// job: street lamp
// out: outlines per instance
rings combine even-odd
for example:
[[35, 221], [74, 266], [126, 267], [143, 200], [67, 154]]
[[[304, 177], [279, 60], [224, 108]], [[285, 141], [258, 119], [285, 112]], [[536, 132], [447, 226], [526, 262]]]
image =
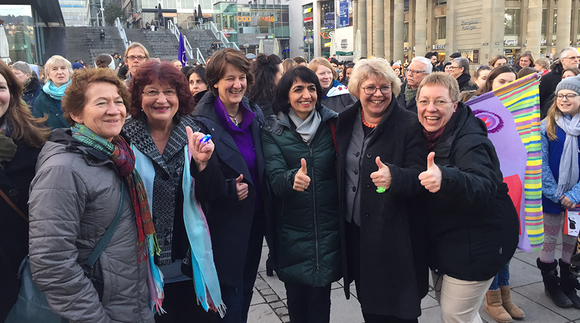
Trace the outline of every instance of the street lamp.
[[311, 46], [309, 45], [313, 44], [314, 41], [313, 36], [305, 36], [305, 40], [304, 40], [307, 45], [308, 43], [308, 61], [311, 61]]

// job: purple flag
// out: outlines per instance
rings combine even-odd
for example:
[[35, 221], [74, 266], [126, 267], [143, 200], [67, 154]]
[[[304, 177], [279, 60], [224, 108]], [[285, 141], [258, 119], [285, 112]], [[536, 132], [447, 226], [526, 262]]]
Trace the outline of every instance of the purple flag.
[[180, 33], [179, 45], [179, 49], [178, 60], [182, 63], [182, 67], [183, 66], [187, 65], [187, 57], [184, 42], [183, 36], [181, 32]]

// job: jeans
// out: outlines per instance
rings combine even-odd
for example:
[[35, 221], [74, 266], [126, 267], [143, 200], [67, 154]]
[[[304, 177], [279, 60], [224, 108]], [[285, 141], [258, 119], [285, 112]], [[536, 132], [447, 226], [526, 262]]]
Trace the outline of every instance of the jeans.
[[498, 290], [500, 285], [501, 286], [508, 286], [509, 284], [509, 279], [510, 275], [509, 266], [509, 261], [505, 266], [501, 268], [494, 278], [490, 287], [489, 290]]
[[298, 284], [285, 283], [287, 298], [288, 311], [291, 323], [328, 323], [330, 319], [330, 301], [331, 285], [323, 287], [314, 287]]

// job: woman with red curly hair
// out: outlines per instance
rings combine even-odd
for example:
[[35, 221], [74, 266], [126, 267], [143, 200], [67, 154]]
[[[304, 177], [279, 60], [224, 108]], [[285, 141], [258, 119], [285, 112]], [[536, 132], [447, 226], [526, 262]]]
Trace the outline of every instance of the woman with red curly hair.
[[[147, 194], [161, 252], [155, 261], [163, 273], [165, 298], [163, 304], [166, 314], [155, 317], [156, 322], [199, 322], [199, 317], [205, 315], [197, 304], [196, 297], [205, 310], [212, 309], [224, 312], [208, 234], [205, 224], [195, 228], [201, 230], [195, 235], [190, 232], [192, 226], [190, 220], [205, 222], [196, 205], [195, 197], [203, 200], [208, 195], [218, 195], [223, 188], [222, 182], [214, 180], [220, 176], [217, 164], [210, 157], [213, 151], [213, 142], [204, 137], [202, 125], [189, 115], [193, 110], [193, 99], [185, 76], [166, 61], [149, 60], [141, 65], [138, 73], [134, 74], [129, 84], [129, 91], [132, 96], [131, 118], [125, 124], [124, 131], [135, 154], [136, 166], [142, 177]], [[200, 256], [200, 247], [205, 256]], [[195, 285], [190, 279], [195, 276]], [[195, 178], [195, 187], [191, 178]], [[200, 267], [203, 273], [196, 271]]]

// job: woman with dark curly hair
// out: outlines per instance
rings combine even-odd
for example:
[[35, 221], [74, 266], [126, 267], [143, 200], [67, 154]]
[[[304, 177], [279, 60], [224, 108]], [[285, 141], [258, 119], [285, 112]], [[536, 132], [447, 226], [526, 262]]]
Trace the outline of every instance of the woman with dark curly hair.
[[250, 72], [254, 75], [255, 83], [253, 87], [249, 90], [248, 99], [257, 104], [262, 109], [264, 116], [268, 116], [274, 114], [272, 107], [272, 103], [276, 93], [276, 87], [284, 71], [283, 70], [282, 61], [277, 55], [273, 54], [268, 56], [264, 54], [259, 54], [256, 60], [251, 63]]
[[193, 96], [194, 100], [194, 106], [196, 105], [206, 92], [208, 88], [207, 85], [207, 79], [205, 73], [205, 68], [201, 66], [196, 66], [189, 69], [185, 75], [189, 83], [189, 87], [190, 91]]
[[[129, 90], [132, 96], [131, 117], [123, 128], [135, 154], [137, 168], [143, 179], [149, 200], [161, 252], [156, 259], [164, 278], [165, 299], [163, 304], [167, 314], [156, 316], [156, 322], [199, 322], [198, 317], [205, 316], [200, 306], [196, 306], [196, 295], [206, 312], [210, 308], [216, 309], [223, 314], [220, 292], [212, 256], [205, 258], [196, 253], [200, 244], [208, 241], [199, 240], [190, 232], [191, 226], [186, 224], [195, 204], [191, 199], [193, 195], [201, 199], [208, 195], [218, 195], [224, 187], [219, 181], [214, 180], [220, 176], [213, 173], [217, 168], [209, 161], [214, 148], [211, 139], [207, 144], [203, 143], [202, 125], [190, 116], [193, 109], [192, 98], [187, 80], [183, 74], [166, 61], [151, 60], [144, 63], [139, 68], [139, 73], [134, 74], [129, 84]], [[187, 267], [182, 272], [182, 261], [188, 263], [191, 258], [206, 263], [199, 268], [211, 268], [204, 275], [210, 275], [215, 279], [204, 286], [198, 283], [201, 276], [196, 274], [196, 282], [195, 287], [191, 279], [193, 272]], [[203, 249], [211, 255], [211, 245], [206, 245]], [[211, 297], [204, 297], [206, 286]], [[192, 175], [195, 179], [195, 185], [192, 193]], [[205, 299], [211, 299], [215, 304], [205, 303]], [[191, 149], [193, 156], [188, 156]]]

